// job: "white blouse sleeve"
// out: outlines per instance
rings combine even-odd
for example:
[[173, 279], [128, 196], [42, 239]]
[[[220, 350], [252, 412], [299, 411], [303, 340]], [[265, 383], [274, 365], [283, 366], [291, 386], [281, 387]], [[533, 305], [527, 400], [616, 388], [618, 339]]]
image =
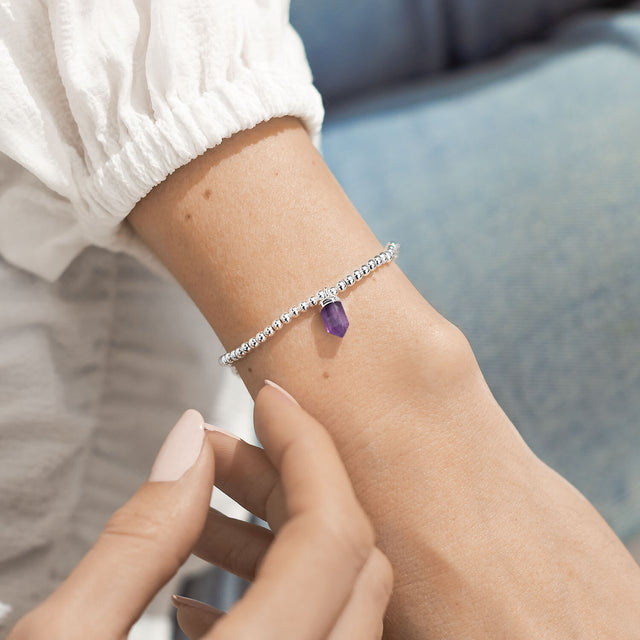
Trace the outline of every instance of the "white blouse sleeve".
[[91, 244], [131, 253], [162, 274], [164, 270], [123, 221], [137, 201], [176, 169], [237, 132], [274, 117], [288, 115], [299, 117], [318, 147], [324, 113], [321, 96], [315, 88], [301, 40], [288, 21], [289, 0], [44, 0], [37, 2], [0, 0], [0, 253], [6, 260], [50, 280], [55, 280], [82, 249]]

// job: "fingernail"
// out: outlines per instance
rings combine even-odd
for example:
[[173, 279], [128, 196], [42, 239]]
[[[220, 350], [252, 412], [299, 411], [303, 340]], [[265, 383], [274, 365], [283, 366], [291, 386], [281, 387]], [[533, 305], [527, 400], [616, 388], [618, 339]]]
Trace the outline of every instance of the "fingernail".
[[174, 606], [178, 607], [182, 606], [204, 611], [211, 613], [219, 613], [218, 610], [200, 601], [173, 594], [175, 595], [170, 596]]
[[150, 482], [163, 481], [176, 481], [195, 463], [202, 448], [204, 437], [203, 423], [204, 419], [198, 411], [190, 409], [183, 414], [167, 436], [154, 462], [149, 478]]
[[281, 387], [269, 379], [265, 379], [264, 382], [280, 392], [282, 394], [289, 400], [295, 404], [296, 406], [300, 406], [298, 402], [293, 398], [293, 396], [286, 391]]
[[213, 425], [206, 423], [204, 423], [204, 429], [208, 431], [212, 431], [221, 433], [226, 435], [237, 440], [242, 440], [239, 437], [231, 433]]

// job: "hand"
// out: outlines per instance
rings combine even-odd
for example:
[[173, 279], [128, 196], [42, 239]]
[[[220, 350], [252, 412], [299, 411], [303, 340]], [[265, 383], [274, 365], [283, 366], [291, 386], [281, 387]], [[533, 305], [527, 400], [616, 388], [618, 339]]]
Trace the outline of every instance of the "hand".
[[[150, 478], [123, 507], [113, 515], [95, 544], [64, 583], [46, 601], [19, 621], [8, 640], [69, 639], [124, 639], [155, 594], [174, 575], [194, 547], [200, 555], [254, 581], [242, 599], [227, 614], [178, 604], [180, 624], [191, 638], [225, 639], [256, 638], [329, 638], [333, 640], [382, 637], [382, 619], [391, 593], [392, 573], [388, 559], [376, 548], [372, 526], [356, 499], [349, 479], [328, 432], [313, 418], [276, 388], [266, 385], [256, 397], [255, 426], [264, 451], [222, 432], [202, 430], [203, 420], [196, 411], [188, 411], [175, 426], [158, 455]], [[208, 508], [215, 476], [216, 484], [269, 523], [274, 533], [253, 524], [234, 520]]]

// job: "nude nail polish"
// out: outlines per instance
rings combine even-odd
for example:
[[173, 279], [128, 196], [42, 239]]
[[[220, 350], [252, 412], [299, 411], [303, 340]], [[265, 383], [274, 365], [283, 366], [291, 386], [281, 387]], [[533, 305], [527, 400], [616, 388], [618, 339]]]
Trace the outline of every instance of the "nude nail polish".
[[268, 385], [275, 389], [279, 392], [286, 398], [297, 406], [300, 406], [298, 402], [294, 399], [292, 395], [286, 391], [281, 387], [274, 382], [268, 379], [265, 379], [264, 382]]
[[235, 439], [237, 440], [241, 440], [241, 438], [240, 438], [234, 434], [213, 425], [209, 424], [205, 422], [203, 426], [206, 431], [211, 431], [218, 432]]
[[171, 597], [174, 606], [178, 607], [182, 606], [199, 610], [204, 611], [210, 613], [220, 613], [217, 609], [207, 604], [200, 601], [173, 594]]
[[149, 481], [176, 481], [195, 463], [201, 450], [204, 438], [204, 419], [198, 411], [189, 408], [179, 419], [166, 438], [157, 456], [150, 473]]

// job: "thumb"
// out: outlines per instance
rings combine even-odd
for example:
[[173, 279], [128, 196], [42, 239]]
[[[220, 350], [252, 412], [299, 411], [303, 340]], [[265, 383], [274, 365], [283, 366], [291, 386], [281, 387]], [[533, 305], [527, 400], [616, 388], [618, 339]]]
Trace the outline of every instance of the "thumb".
[[214, 481], [214, 453], [203, 427], [204, 420], [196, 410], [187, 410], [169, 433], [156, 459], [148, 482], [142, 485], [130, 500], [113, 514], [93, 547], [50, 599], [57, 617], [63, 612], [65, 628], [73, 633], [68, 637], [123, 638], [157, 592], [176, 572], [188, 557], [204, 527]]

